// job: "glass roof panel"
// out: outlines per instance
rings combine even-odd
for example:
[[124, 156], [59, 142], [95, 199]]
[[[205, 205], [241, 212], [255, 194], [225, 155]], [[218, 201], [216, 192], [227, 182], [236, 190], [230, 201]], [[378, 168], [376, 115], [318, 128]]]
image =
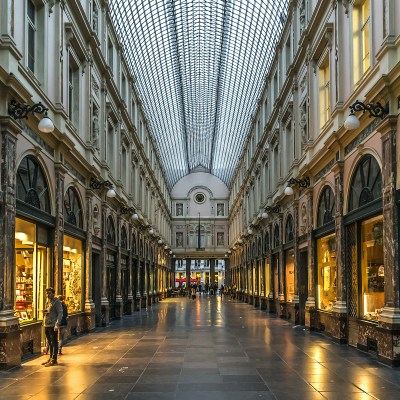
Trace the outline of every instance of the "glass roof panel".
[[231, 182], [246, 140], [263, 86], [265, 76], [271, 65], [275, 48], [283, 27], [289, 0], [109, 0], [112, 19], [132, 74], [136, 82], [136, 87], [170, 188], [180, 179], [198, 166], [206, 168], [229, 186]]

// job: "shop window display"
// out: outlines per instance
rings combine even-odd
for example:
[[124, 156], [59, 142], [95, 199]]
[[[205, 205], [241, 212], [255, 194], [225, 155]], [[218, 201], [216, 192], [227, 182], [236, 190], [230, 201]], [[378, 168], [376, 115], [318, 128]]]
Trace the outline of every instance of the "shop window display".
[[82, 311], [82, 272], [83, 264], [82, 241], [67, 235], [64, 236], [63, 259], [63, 294], [68, 308], [68, 312], [71, 313]]
[[285, 276], [286, 282], [286, 301], [291, 302], [293, 301], [294, 293], [295, 292], [294, 287], [294, 254], [293, 250], [291, 250], [286, 253], [286, 278]]
[[383, 247], [383, 218], [380, 216], [361, 223], [361, 242], [362, 246], [361, 255], [362, 296], [362, 314], [364, 319], [373, 320], [378, 320], [384, 304], [385, 268], [384, 270]]
[[42, 313], [44, 308], [45, 300], [45, 295], [44, 291], [47, 285], [49, 258], [49, 252], [47, 247], [37, 243], [37, 226], [34, 224], [16, 217], [15, 246], [15, 266], [16, 270], [15, 277], [15, 313], [19, 318], [20, 323], [26, 323], [35, 321], [43, 317]]
[[327, 311], [331, 311], [336, 301], [337, 290], [336, 285], [337, 280], [336, 261], [336, 248], [335, 235], [334, 234], [318, 239], [317, 244], [318, 268], [318, 302], [317, 304], [319, 309]]

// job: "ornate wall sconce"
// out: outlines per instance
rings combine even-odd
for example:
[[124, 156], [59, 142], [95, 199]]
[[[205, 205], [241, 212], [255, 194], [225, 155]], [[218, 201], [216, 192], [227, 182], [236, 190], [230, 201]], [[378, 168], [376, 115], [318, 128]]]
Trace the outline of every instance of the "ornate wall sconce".
[[54, 131], [54, 125], [51, 119], [47, 115], [48, 108], [44, 107], [44, 106], [41, 102], [33, 104], [32, 106], [25, 104], [18, 103], [16, 100], [10, 100], [8, 107], [8, 114], [16, 120], [21, 119], [27, 119], [30, 112], [33, 116], [35, 113], [40, 114], [44, 114], [44, 116], [37, 126], [39, 130], [44, 133], [50, 133]]
[[280, 205], [275, 205], [277, 206], [266, 206], [264, 211], [261, 216], [264, 220], [265, 219], [267, 218], [269, 213], [280, 213], [281, 211]]
[[350, 114], [347, 118], [344, 123], [344, 127], [349, 130], [353, 130], [358, 128], [360, 126], [360, 122], [354, 113], [360, 111], [364, 113], [367, 111], [369, 112], [369, 117], [374, 118], [378, 118], [384, 119], [389, 113], [389, 102], [383, 105], [379, 102], [375, 103], [368, 103], [366, 104], [357, 100], [350, 107]]
[[126, 207], [122, 205], [121, 205], [120, 209], [120, 213], [122, 214], [126, 214], [130, 213], [132, 214], [131, 218], [134, 220], [140, 219], [134, 207]]
[[108, 190], [106, 194], [106, 196], [110, 198], [114, 198], [116, 197], [116, 193], [114, 189], [113, 188], [113, 184], [109, 181], [108, 180], [101, 182], [98, 180], [92, 177], [89, 185], [91, 189], [100, 190], [98, 189], [103, 189], [104, 187], [108, 188]]
[[310, 185], [310, 178], [308, 177], [301, 178], [303, 179], [290, 178], [288, 182], [288, 186], [285, 189], [284, 193], [289, 196], [294, 194], [293, 190], [292, 186], [296, 186], [304, 188], [308, 188]]

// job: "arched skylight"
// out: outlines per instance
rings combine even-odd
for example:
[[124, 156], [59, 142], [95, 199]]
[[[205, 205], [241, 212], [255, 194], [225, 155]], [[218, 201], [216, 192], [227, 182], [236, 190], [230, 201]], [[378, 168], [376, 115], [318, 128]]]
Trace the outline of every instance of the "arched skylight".
[[288, 0], [109, 0], [111, 15], [137, 88], [152, 136], [156, 145], [170, 188], [181, 178], [198, 167], [209, 171], [230, 185], [246, 139], [263, 85], [265, 76], [269, 69], [287, 12]]

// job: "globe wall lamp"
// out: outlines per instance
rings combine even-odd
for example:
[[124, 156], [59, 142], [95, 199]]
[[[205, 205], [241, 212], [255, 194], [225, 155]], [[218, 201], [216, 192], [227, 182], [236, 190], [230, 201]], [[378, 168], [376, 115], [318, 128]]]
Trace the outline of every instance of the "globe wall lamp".
[[262, 218], [265, 219], [268, 217], [268, 213], [280, 213], [281, 211], [281, 209], [279, 205], [275, 205], [277, 206], [266, 206], [264, 211], [261, 215]]
[[367, 111], [369, 112], [369, 117], [375, 118], [379, 118], [384, 119], [389, 113], [389, 102], [383, 105], [379, 102], [375, 103], [364, 103], [357, 100], [350, 107], [350, 114], [347, 118], [344, 123], [344, 127], [349, 130], [357, 129], [360, 125], [360, 121], [354, 113], [360, 111], [364, 113]]
[[243, 241], [240, 237], [237, 242], [240, 244], [244, 243], [243, 242]]
[[113, 188], [113, 184], [108, 180], [101, 182], [98, 180], [92, 177], [89, 185], [91, 189], [97, 189], [95, 190], [102, 189], [105, 187], [109, 189], [108, 190], [106, 194], [106, 196], [110, 198], [114, 198], [116, 197], [116, 193], [114, 189]]
[[134, 220], [137, 220], [139, 217], [134, 207], [129, 207], [121, 206], [120, 209], [120, 213], [122, 214], [126, 214], [130, 213], [132, 214], [131, 218]]
[[44, 114], [44, 116], [38, 124], [38, 128], [41, 132], [46, 133], [50, 133], [54, 131], [54, 125], [51, 119], [47, 115], [48, 108], [44, 107], [44, 105], [40, 102], [33, 104], [32, 106], [25, 104], [18, 103], [16, 100], [10, 100], [8, 107], [8, 114], [16, 120], [21, 119], [28, 119], [28, 113], [34, 115], [35, 113], [40, 114]]
[[251, 235], [253, 234], [253, 228], [256, 227], [252, 224], [251, 224], [248, 229], [247, 232], [250, 236]]
[[291, 178], [289, 179], [288, 184], [284, 191], [285, 195], [289, 195], [287, 196], [293, 195], [294, 192], [292, 186], [296, 186], [304, 188], [308, 188], [310, 185], [310, 179], [309, 177], [305, 177], [301, 179]]

